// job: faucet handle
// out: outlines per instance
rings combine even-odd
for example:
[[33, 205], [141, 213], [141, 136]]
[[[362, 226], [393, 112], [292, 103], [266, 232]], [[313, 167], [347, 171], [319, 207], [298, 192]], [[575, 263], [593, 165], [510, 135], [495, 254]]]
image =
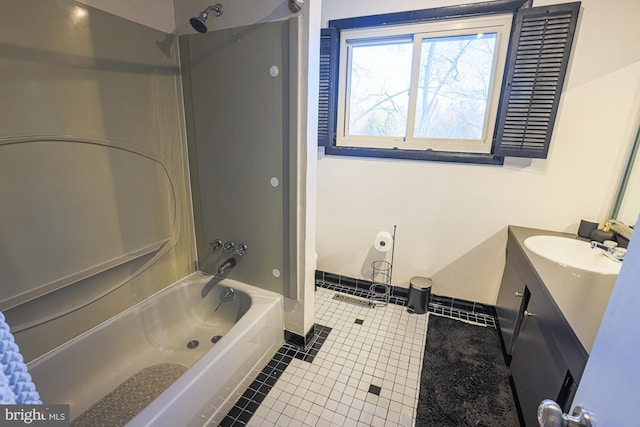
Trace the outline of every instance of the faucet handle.
[[613, 254], [618, 260], [622, 261], [626, 255], [627, 249], [617, 247], [613, 249]]
[[241, 256], [246, 254], [248, 252], [248, 248], [247, 244], [243, 243], [239, 243], [236, 249], [236, 253]]
[[228, 241], [223, 244], [223, 249], [225, 252], [229, 252], [234, 250], [235, 246], [236, 246], [234, 242], [230, 241]]
[[211, 252], [215, 252], [223, 247], [223, 243], [222, 240], [218, 239], [217, 239], [212, 242], [209, 243]]

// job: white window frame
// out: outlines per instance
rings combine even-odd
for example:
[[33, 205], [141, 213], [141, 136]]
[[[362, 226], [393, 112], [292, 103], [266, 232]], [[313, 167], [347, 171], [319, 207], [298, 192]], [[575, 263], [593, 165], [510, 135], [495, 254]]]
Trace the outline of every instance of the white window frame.
[[[448, 19], [443, 21], [369, 28], [343, 30], [340, 34], [340, 51], [338, 89], [338, 104], [336, 146], [412, 150], [427, 150], [469, 153], [491, 153], [494, 130], [508, 48], [513, 15], [509, 13], [484, 17]], [[489, 85], [489, 93], [483, 134], [481, 139], [451, 139], [419, 138], [413, 137], [415, 118], [415, 109], [418, 90], [416, 82], [418, 82], [421, 47], [422, 40], [430, 38], [472, 34], [497, 33], [492, 75]], [[347, 71], [351, 69], [350, 57], [351, 47], [368, 43], [387, 40], [399, 40], [405, 38], [413, 39], [414, 47], [406, 134], [403, 138], [374, 136], [350, 135], [348, 129], [349, 106], [348, 97], [350, 81]]]

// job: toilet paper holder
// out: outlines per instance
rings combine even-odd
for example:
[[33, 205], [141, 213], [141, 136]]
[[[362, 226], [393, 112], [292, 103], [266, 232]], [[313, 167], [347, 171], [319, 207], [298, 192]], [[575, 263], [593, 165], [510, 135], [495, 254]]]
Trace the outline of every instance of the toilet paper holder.
[[376, 236], [374, 242], [374, 247], [377, 251], [385, 253], [392, 249], [393, 242], [394, 236], [390, 233], [386, 231], [379, 231]]
[[371, 263], [372, 272], [371, 277], [371, 283], [369, 291], [370, 306], [375, 307], [388, 305], [390, 300], [392, 275], [395, 246], [395, 241], [397, 226], [394, 224], [393, 235], [386, 232], [379, 232], [374, 243], [374, 247], [379, 251], [385, 253], [389, 251], [389, 244], [391, 247], [391, 261], [381, 260], [376, 260]]

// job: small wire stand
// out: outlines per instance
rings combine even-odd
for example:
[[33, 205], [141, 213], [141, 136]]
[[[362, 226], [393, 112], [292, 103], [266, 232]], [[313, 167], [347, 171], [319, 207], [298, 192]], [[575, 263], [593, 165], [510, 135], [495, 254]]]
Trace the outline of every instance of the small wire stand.
[[370, 288], [370, 304], [374, 307], [384, 306], [388, 304], [390, 299], [391, 277], [392, 264], [390, 262], [378, 260], [372, 262], [372, 278]]
[[370, 290], [370, 304], [373, 308], [385, 306], [390, 302], [392, 272], [393, 268], [393, 263], [395, 248], [396, 225], [394, 225], [392, 240], [392, 245], [391, 262], [381, 260], [373, 261], [371, 265], [372, 271]]

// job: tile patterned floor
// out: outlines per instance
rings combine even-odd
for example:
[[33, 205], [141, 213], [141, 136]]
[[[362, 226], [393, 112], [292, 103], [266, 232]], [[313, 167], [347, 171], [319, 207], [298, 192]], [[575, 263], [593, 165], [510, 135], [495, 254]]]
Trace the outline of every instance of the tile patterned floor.
[[316, 323], [331, 328], [324, 343], [310, 363], [294, 357], [264, 398], [252, 417], [246, 423], [250, 426], [363, 426], [413, 426], [419, 389], [419, 380], [426, 337], [427, 315], [409, 314], [403, 306], [391, 304], [373, 309], [332, 299], [336, 291], [319, 288], [316, 292]]
[[220, 423], [220, 427], [237, 427], [246, 426], [248, 422], [253, 416], [273, 387], [294, 358], [304, 361], [308, 363], [312, 363], [325, 341], [331, 331], [331, 328], [317, 324], [315, 326], [315, 335], [306, 348], [302, 349], [296, 346], [286, 343], [282, 346], [267, 365], [261, 371], [253, 382], [236, 402], [234, 406]]

